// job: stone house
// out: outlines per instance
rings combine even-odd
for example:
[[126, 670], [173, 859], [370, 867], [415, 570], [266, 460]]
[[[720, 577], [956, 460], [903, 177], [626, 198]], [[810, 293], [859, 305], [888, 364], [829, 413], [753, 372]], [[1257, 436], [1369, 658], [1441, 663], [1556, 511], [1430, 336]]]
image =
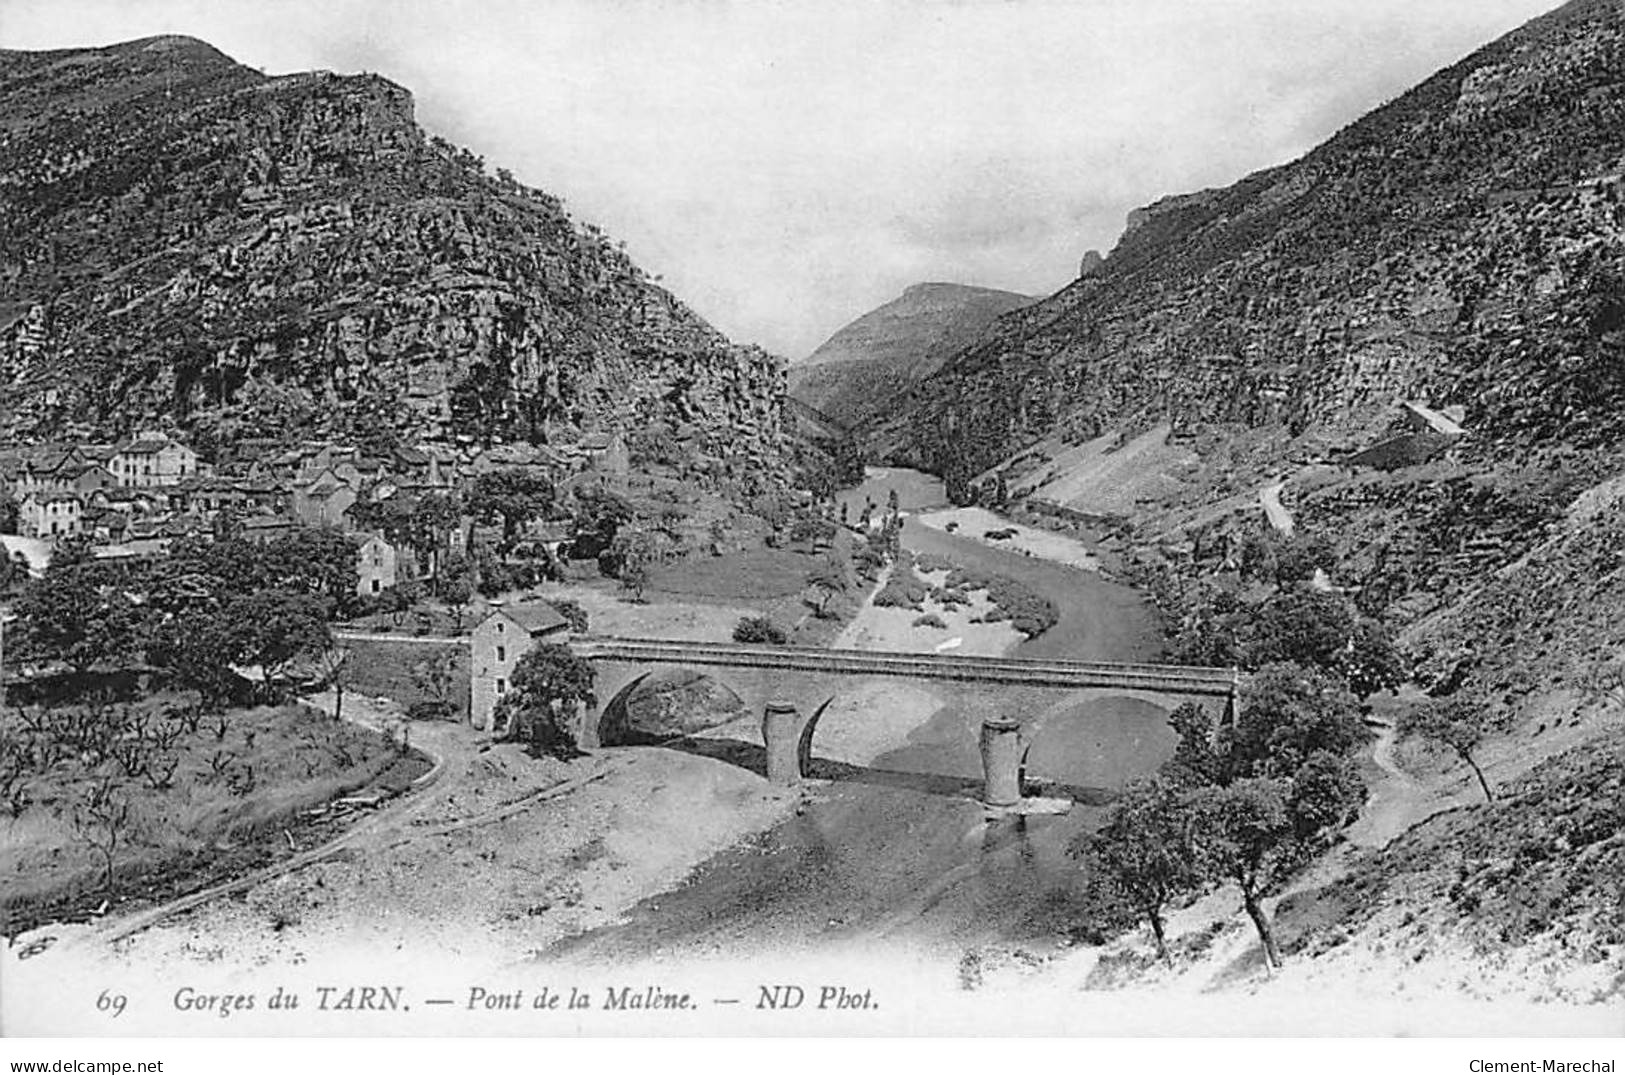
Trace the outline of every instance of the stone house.
[[146, 433], [118, 446], [109, 460], [109, 468], [120, 485], [135, 487], [173, 486], [199, 472], [198, 457], [192, 449], [166, 435]]
[[208, 476], [201, 475], [190, 477], [175, 487], [170, 497], [179, 510], [209, 518], [223, 510], [240, 515], [282, 512], [288, 507], [290, 496], [287, 487], [268, 479], [248, 477]]
[[294, 486], [292, 492], [292, 513], [303, 525], [311, 527], [333, 526], [343, 530], [351, 529], [347, 514], [358, 498], [357, 488], [329, 467], [312, 480]]
[[245, 540], [259, 544], [273, 542], [289, 536], [293, 533], [296, 525], [292, 519], [279, 515], [257, 515], [241, 520], [241, 535]]
[[19, 506], [19, 529], [22, 536], [54, 541], [82, 532], [83, 503], [77, 494], [70, 492], [42, 492], [26, 494]]
[[512, 672], [519, 659], [539, 642], [558, 642], [569, 633], [569, 623], [550, 605], [544, 602], [525, 602], [494, 607], [488, 616], [475, 627], [471, 637], [470, 719], [474, 726], [492, 732], [496, 705], [510, 688]]
[[376, 595], [395, 586], [398, 580], [397, 569], [398, 553], [395, 547], [380, 534], [372, 534], [356, 549], [357, 595]]

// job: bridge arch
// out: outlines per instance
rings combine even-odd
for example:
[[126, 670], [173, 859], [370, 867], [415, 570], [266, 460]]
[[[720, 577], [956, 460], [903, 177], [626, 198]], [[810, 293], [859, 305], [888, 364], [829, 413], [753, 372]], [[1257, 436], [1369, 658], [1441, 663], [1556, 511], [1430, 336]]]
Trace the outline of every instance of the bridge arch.
[[[1130, 775], [1150, 772], [1173, 754], [1178, 738], [1167, 718], [1182, 705], [1195, 702], [1211, 715], [1215, 728], [1229, 710], [1224, 697], [1194, 696], [1151, 690], [1111, 686], [1079, 688], [1056, 693], [1023, 728], [1025, 748], [1022, 760], [1023, 777], [1097, 789], [1103, 793], [1119, 791]], [[1081, 710], [1088, 714], [1087, 726], [1099, 733], [1086, 740], [1060, 734], [1059, 729]]]
[[[584, 746], [603, 746], [607, 737], [619, 740], [622, 732], [632, 733], [616, 745], [648, 744], [695, 734], [748, 716], [760, 709], [754, 684], [740, 681], [740, 677], [720, 674], [728, 670], [700, 665], [665, 664], [633, 670], [630, 676], [618, 676], [605, 688], [613, 693], [600, 697], [598, 706], [582, 713], [579, 740]], [[672, 681], [692, 676], [694, 681], [708, 681], [714, 689], [709, 701], [737, 700], [738, 705], [730, 715], [709, 723], [701, 721], [688, 730], [673, 729], [667, 737], [634, 729], [632, 703], [640, 689], [651, 686], [664, 687]], [[704, 712], [720, 714], [729, 711], [722, 708], [705, 710], [705, 698], [697, 697], [692, 700]]]

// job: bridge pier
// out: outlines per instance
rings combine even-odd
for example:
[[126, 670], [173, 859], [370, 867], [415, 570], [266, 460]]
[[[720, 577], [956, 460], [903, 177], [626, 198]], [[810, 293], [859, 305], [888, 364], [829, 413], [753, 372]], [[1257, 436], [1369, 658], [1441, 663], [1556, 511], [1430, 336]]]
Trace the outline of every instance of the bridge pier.
[[770, 782], [783, 785], [793, 785], [799, 783], [803, 775], [801, 741], [802, 722], [799, 711], [794, 704], [780, 699], [773, 699], [763, 709], [762, 732], [766, 753], [767, 776]]
[[1025, 751], [1019, 722], [1009, 718], [1000, 717], [984, 720], [980, 735], [980, 749], [985, 775], [984, 802], [992, 806], [1004, 807], [1018, 805], [1022, 796], [1021, 779]]

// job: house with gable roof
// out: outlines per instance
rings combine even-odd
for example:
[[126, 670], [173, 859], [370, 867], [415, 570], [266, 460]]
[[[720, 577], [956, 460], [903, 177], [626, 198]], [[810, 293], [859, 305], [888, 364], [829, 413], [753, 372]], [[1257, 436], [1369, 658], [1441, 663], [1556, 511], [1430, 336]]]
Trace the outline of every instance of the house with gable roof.
[[513, 670], [520, 658], [540, 642], [558, 642], [568, 635], [570, 625], [551, 604], [534, 601], [494, 606], [489, 614], [474, 629], [471, 638], [470, 720], [475, 727], [492, 732], [497, 704], [510, 689]]

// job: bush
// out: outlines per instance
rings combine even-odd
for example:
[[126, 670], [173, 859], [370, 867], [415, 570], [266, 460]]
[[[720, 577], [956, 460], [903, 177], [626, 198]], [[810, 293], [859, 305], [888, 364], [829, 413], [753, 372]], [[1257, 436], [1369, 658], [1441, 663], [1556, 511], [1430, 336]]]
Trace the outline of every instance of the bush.
[[1001, 619], [1008, 618], [1016, 629], [1029, 638], [1038, 637], [1058, 621], [1058, 614], [1052, 602], [1026, 585], [1008, 577], [998, 576], [991, 580], [988, 590], [990, 599], [995, 605]]
[[918, 627], [929, 627], [941, 629], [946, 629], [946, 624], [940, 616], [934, 613], [930, 613], [917, 617], [912, 621], [912, 625]]
[[956, 567], [951, 571], [946, 583], [947, 588], [953, 590], [981, 590], [988, 589], [992, 580], [990, 576], [977, 571]]
[[919, 571], [927, 573], [934, 573], [940, 571], [952, 571], [955, 565], [943, 555], [932, 553], [925, 553], [918, 556], [916, 563]]
[[873, 600], [876, 607], [900, 607], [919, 610], [932, 589], [915, 575], [913, 555], [905, 551], [899, 554], [892, 572], [885, 585]]
[[436, 700], [421, 700], [411, 704], [406, 711], [407, 719], [414, 721], [449, 721], [458, 719], [458, 710], [451, 702]]
[[999, 541], [1008, 540], [1017, 536], [1017, 531], [1013, 528], [1002, 528], [986, 531], [983, 536], [987, 539], [993, 541]]
[[735, 642], [751, 644], [760, 644], [783, 645], [787, 643], [788, 636], [785, 630], [766, 617], [742, 617], [736, 625], [732, 635]]

